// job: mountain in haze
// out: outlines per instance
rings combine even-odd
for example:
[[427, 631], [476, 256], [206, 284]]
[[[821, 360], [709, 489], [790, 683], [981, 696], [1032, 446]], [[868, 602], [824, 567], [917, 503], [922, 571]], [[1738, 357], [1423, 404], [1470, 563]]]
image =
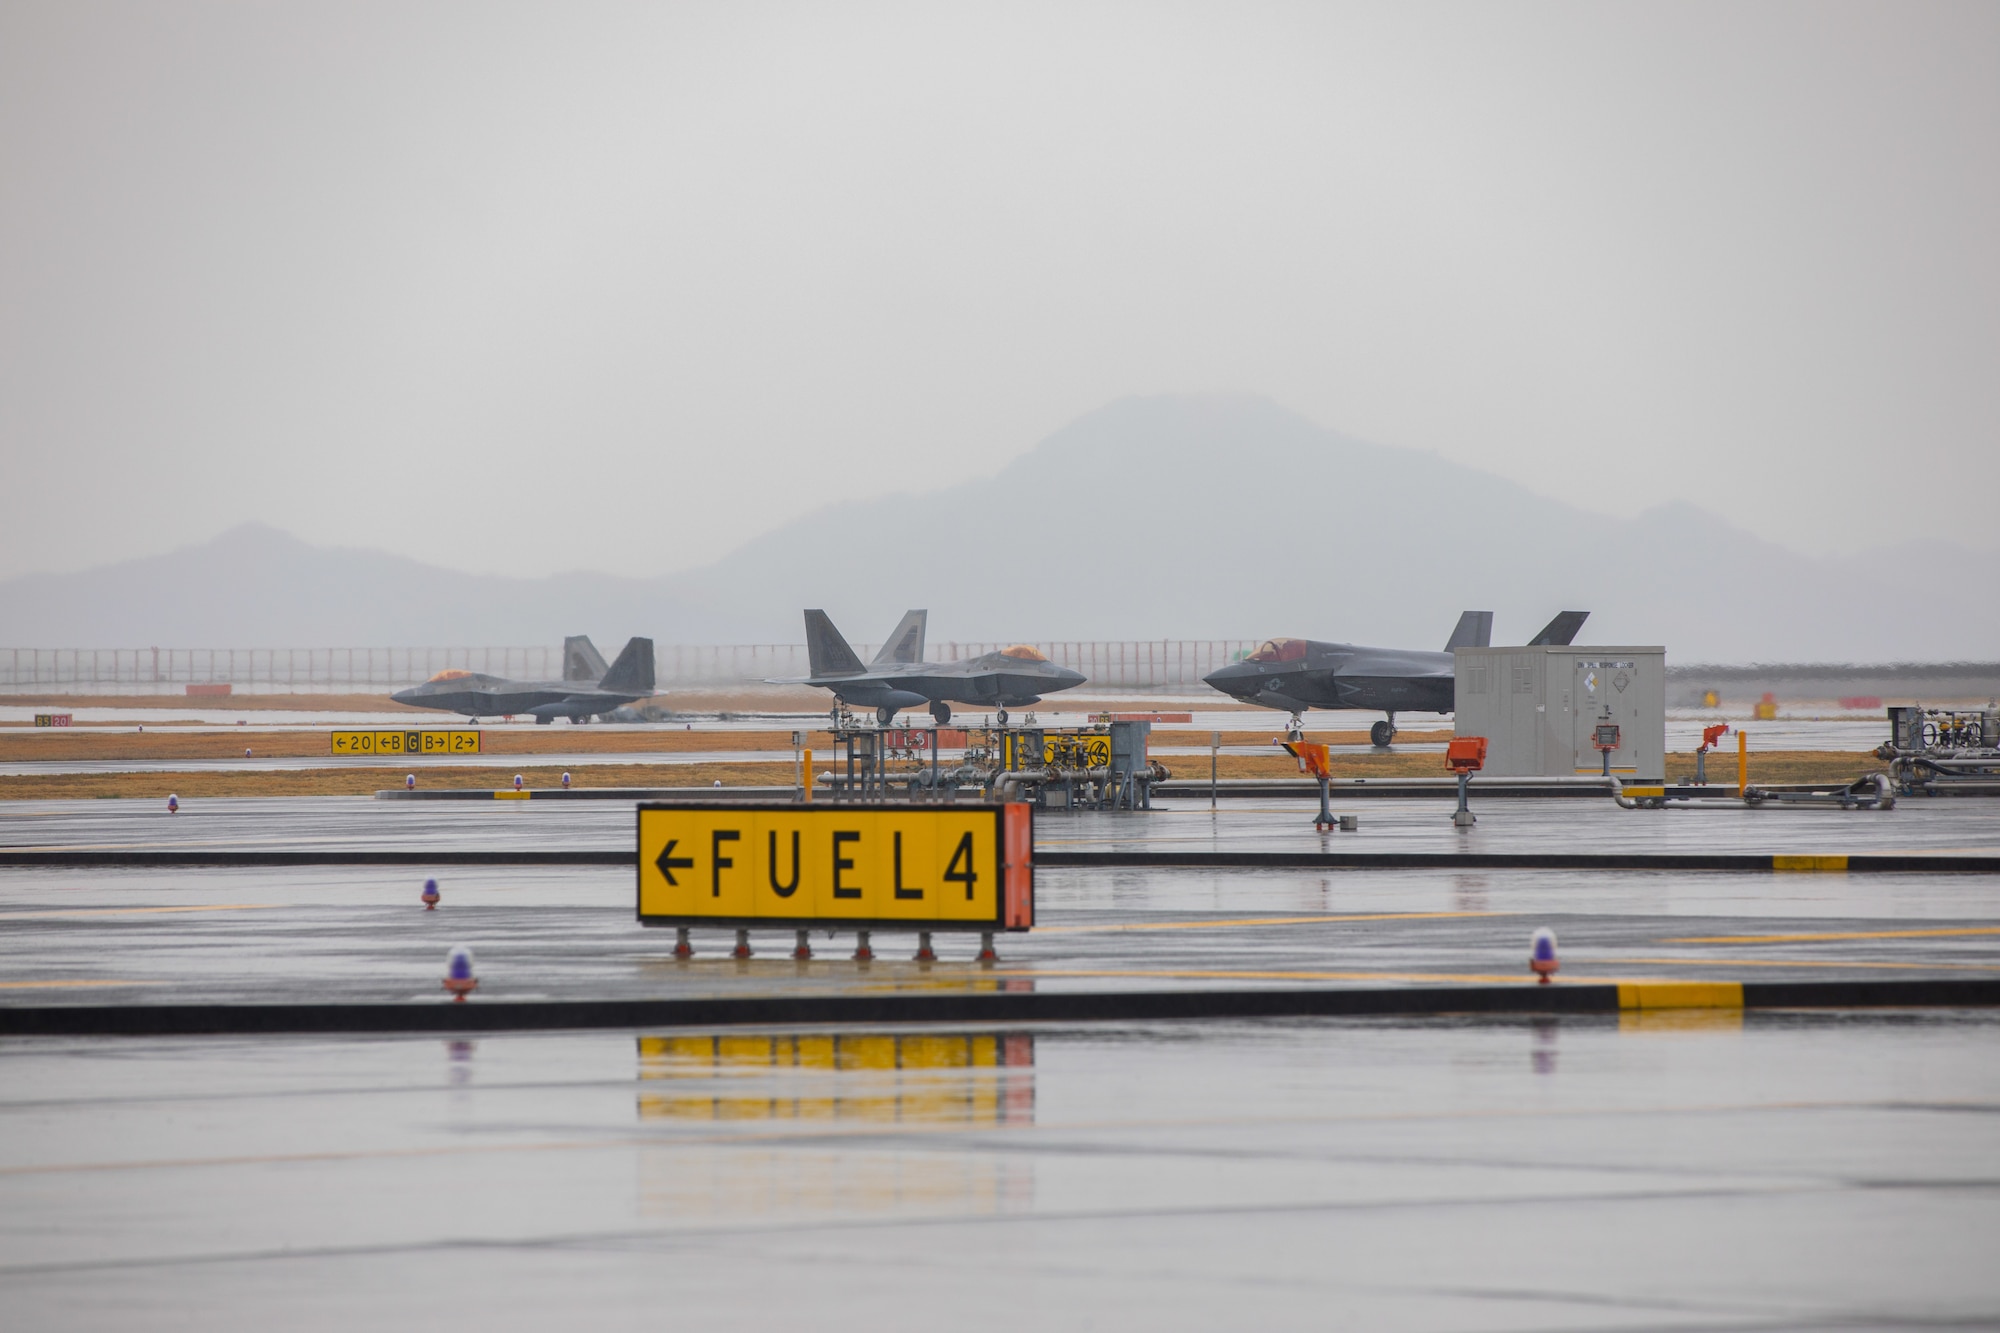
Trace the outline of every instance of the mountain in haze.
[[568, 633], [591, 633], [615, 652], [620, 632], [684, 618], [655, 582], [586, 572], [531, 579], [463, 573], [378, 551], [310, 545], [267, 525], [245, 523], [202, 545], [74, 573], [29, 575], [0, 583], [0, 642], [9, 647], [292, 647], [554, 643]]
[[1494, 609], [1496, 641], [1520, 641], [1565, 607], [1592, 610], [1585, 641], [1666, 644], [1672, 661], [1876, 661], [2000, 658], [2000, 617], [1966, 613], [1965, 587], [1991, 585], [2000, 555], [1927, 545], [1829, 560], [1799, 556], [1680, 501], [1628, 519], [1587, 512], [1429, 453], [1369, 444], [1323, 428], [1265, 399], [1229, 395], [1121, 399], [1068, 425], [991, 477], [919, 496], [887, 495], [825, 507], [751, 541], [708, 566], [653, 580], [581, 572], [531, 580], [460, 573], [377, 552], [308, 546], [270, 528], [241, 527], [203, 546], [73, 574], [28, 576], [0, 583], [0, 646], [286, 646], [553, 642], [565, 633], [589, 632], [610, 649], [628, 633], [648, 633], [663, 643], [800, 642], [800, 608], [825, 606], [855, 643], [879, 639], [907, 606], [929, 607], [932, 640], [1262, 637], [1279, 633], [1402, 646], [1441, 647], [1461, 608]]

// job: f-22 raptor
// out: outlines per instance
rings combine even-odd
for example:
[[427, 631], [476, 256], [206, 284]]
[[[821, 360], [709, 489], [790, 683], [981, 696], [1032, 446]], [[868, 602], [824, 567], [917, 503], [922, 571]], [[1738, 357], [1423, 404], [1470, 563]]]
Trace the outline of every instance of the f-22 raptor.
[[575, 636], [565, 642], [565, 680], [545, 682], [522, 682], [459, 669], [442, 670], [422, 684], [391, 695], [399, 703], [456, 712], [472, 718], [528, 714], [540, 724], [547, 724], [560, 716], [579, 724], [654, 693], [655, 676], [653, 640], [633, 637], [608, 669], [587, 637]]
[[[1398, 711], [1451, 713], [1454, 707], [1454, 648], [1490, 646], [1492, 612], [1465, 611], [1441, 652], [1379, 648], [1287, 638], [1268, 639], [1247, 658], [1203, 677], [1211, 687], [1245, 702], [1289, 712], [1291, 739], [1301, 739], [1302, 714], [1309, 709], [1381, 710], [1388, 717], [1372, 725], [1369, 738], [1376, 747], [1387, 747], [1395, 737], [1395, 716]], [[1568, 645], [1590, 613], [1564, 610], [1529, 643], [1533, 645]]]
[[804, 611], [811, 676], [781, 683], [805, 683], [834, 692], [836, 718], [844, 705], [875, 709], [878, 723], [889, 725], [898, 711], [925, 706], [939, 725], [950, 720], [952, 703], [995, 708], [995, 720], [1004, 726], [1008, 708], [1036, 704], [1044, 694], [1071, 688], [1087, 680], [1082, 674], [1057, 666], [1031, 645], [1015, 645], [960, 662], [925, 662], [923, 658], [927, 611], [910, 610], [872, 661], [865, 666], [822, 609]]

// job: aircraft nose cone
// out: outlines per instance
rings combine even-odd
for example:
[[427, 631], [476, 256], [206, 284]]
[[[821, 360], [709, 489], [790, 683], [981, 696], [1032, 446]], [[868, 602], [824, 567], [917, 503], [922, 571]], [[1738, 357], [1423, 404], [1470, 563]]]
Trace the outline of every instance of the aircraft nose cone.
[[1221, 692], [1235, 696], [1255, 693], [1257, 688], [1256, 671], [1241, 664], [1234, 664], [1216, 670], [1203, 678], [1204, 683]]

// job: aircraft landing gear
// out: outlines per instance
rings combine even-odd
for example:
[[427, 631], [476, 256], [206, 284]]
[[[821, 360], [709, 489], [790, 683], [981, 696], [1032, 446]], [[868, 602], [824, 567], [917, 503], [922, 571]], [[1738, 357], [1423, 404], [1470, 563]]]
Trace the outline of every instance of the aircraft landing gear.
[[876, 708], [876, 717], [879, 725], [885, 727], [893, 723], [895, 716], [895, 711], [891, 706], [883, 705]]
[[1303, 741], [1304, 735], [1302, 714], [1294, 712], [1290, 717], [1287, 726], [1287, 740], [1295, 742]]
[[1396, 732], [1392, 715], [1388, 720], [1375, 723], [1370, 730], [1371, 744], [1377, 748], [1388, 748], [1394, 739]]
[[941, 726], [949, 722], [951, 711], [948, 703], [941, 701], [935, 701], [931, 703], [929, 711], [935, 723]]
[[1005, 708], [1003, 707], [996, 710], [995, 719], [998, 726], [1005, 727], [1008, 721], [1008, 714]]

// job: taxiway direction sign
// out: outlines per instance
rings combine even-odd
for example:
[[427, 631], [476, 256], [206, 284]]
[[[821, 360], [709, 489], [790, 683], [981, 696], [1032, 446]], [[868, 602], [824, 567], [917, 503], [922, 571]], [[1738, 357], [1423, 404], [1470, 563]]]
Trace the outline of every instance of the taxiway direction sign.
[[938, 930], [1027, 930], [1033, 923], [1032, 808], [1024, 804], [897, 806], [703, 801], [637, 806], [637, 917], [645, 925], [828, 926]]

